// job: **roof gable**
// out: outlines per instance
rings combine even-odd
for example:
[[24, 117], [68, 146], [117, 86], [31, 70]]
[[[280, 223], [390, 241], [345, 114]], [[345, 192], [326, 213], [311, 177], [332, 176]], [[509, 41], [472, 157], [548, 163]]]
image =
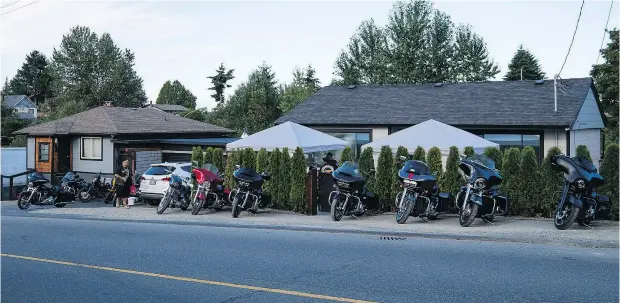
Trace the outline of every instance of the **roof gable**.
[[574, 123], [572, 129], [600, 129], [605, 128], [605, 123], [600, 108], [593, 90], [591, 88], [587, 94], [585, 99], [581, 106]]
[[36, 106], [28, 97], [24, 96], [24, 98], [19, 101], [14, 107], [31, 108], [36, 108]]
[[6, 95], [8, 96], [4, 96], [4, 100], [3, 101], [5, 104], [6, 105], [10, 107], [14, 107], [24, 99], [28, 99], [29, 98], [25, 95]]
[[592, 78], [563, 79], [567, 89], [557, 89], [558, 112], [554, 113], [554, 89], [553, 80], [547, 80], [542, 84], [535, 84], [536, 81], [493, 81], [470, 83], [448, 83], [438, 86], [433, 84], [367, 85], [357, 86], [351, 89], [345, 86], [332, 86], [324, 87], [275, 122], [280, 123], [288, 121], [309, 125], [341, 125], [345, 124], [356, 125], [414, 125], [430, 119], [434, 119], [450, 125], [510, 125], [567, 126], [573, 123], [586, 95], [592, 84]]

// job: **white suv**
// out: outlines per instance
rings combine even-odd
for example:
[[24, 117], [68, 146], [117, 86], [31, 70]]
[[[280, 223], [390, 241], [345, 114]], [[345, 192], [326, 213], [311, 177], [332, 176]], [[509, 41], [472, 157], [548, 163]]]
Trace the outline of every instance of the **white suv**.
[[173, 174], [177, 175], [183, 179], [191, 178], [191, 163], [166, 163], [152, 164], [150, 168], [141, 176], [140, 180], [139, 195], [142, 200], [157, 200], [157, 204], [169, 187], [170, 176]]

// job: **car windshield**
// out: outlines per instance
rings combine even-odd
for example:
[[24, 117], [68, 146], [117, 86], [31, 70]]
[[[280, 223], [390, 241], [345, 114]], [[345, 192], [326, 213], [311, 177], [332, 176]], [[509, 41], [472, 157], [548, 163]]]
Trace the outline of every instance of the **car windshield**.
[[431, 172], [429, 167], [424, 163], [420, 161], [412, 160], [407, 160], [403, 166], [402, 170], [409, 173], [413, 173], [416, 175], [431, 175]]
[[352, 176], [357, 177], [361, 177], [361, 172], [360, 174], [359, 168], [357, 164], [349, 161], [345, 161], [336, 171]]
[[143, 174], [146, 175], [152, 175], [156, 176], [163, 175], [167, 175], [170, 170], [171, 172], [172, 168], [173, 167], [161, 166], [152, 166]]
[[208, 164], [204, 164], [202, 168], [207, 170], [217, 175], [219, 174], [219, 170], [215, 165], [207, 163]]
[[474, 154], [468, 158], [470, 161], [474, 162], [491, 169], [495, 169], [495, 162], [491, 159], [483, 155], [478, 154]]

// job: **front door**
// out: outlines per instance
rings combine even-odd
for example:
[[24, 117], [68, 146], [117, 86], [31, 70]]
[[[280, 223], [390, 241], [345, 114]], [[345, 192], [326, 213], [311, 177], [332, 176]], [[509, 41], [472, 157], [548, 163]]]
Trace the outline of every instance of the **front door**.
[[56, 137], [54, 141], [55, 148], [53, 149], [54, 159], [54, 173], [64, 174], [71, 171], [71, 141], [69, 137]]

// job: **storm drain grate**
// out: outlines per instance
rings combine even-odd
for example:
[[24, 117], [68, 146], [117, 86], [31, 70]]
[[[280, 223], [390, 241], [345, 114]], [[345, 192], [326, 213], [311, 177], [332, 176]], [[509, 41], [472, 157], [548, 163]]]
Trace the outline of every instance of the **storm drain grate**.
[[386, 236], [381, 236], [380, 239], [383, 240], [406, 240], [407, 238], [402, 237]]

